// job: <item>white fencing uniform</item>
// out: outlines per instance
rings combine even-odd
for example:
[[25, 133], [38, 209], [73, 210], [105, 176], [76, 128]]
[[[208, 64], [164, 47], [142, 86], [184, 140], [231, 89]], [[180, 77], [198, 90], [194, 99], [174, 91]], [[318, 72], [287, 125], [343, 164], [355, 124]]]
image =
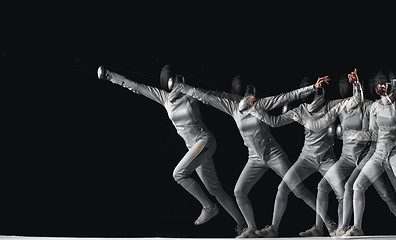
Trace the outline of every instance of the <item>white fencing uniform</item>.
[[[315, 131], [326, 128], [339, 117], [340, 121], [341, 127], [344, 132], [342, 150], [341, 155], [337, 162], [331, 167], [325, 175], [322, 181], [327, 181], [332, 187], [334, 191], [338, 193], [336, 196], [343, 196], [339, 201], [339, 217], [338, 226], [345, 232], [347, 227], [350, 222], [352, 215], [352, 197], [353, 193], [352, 186], [361, 170], [368, 160], [374, 153], [376, 146], [376, 142], [359, 142], [349, 136], [353, 130], [368, 130], [369, 126], [369, 117], [372, 101], [364, 99], [362, 101], [361, 86], [355, 86], [353, 92], [353, 97], [344, 99], [343, 102], [338, 104], [329, 111], [323, 118], [308, 123], [304, 126]], [[384, 175], [378, 181], [372, 182], [381, 197], [388, 205], [392, 211], [396, 211], [396, 196], [390, 186], [389, 181]]]
[[[272, 225], [277, 231], [281, 218], [284, 212], [285, 206], [280, 201], [285, 198], [280, 196], [288, 195], [291, 190], [294, 194], [295, 189], [308, 177], [314, 173], [319, 172], [324, 176], [336, 161], [336, 157], [333, 151], [334, 137], [328, 134], [327, 128], [316, 132], [304, 127], [304, 132], [305, 136], [304, 145], [296, 162], [291, 167], [286, 174], [278, 187], [277, 200], [276, 198]], [[316, 94], [314, 99], [311, 104], [304, 103], [293, 109], [285, 113], [278, 116], [272, 116], [265, 113], [259, 113], [254, 110], [251, 113], [272, 127], [280, 127], [295, 121], [303, 125], [309, 121], [314, 121], [323, 117], [332, 108], [342, 100], [336, 100], [328, 101], [324, 99], [324, 94], [320, 96]], [[325, 180], [318, 185], [318, 190], [316, 209], [317, 213], [322, 212], [317, 210], [320, 207], [327, 209], [328, 194], [331, 190], [331, 186]], [[321, 215], [317, 214], [316, 221], [316, 226], [320, 231], [323, 227], [322, 218], [328, 227], [333, 223], [327, 215]], [[258, 105], [255, 110], [261, 110]], [[334, 122], [329, 125], [334, 128]], [[276, 210], [277, 205], [282, 210]], [[339, 199], [343, 196], [337, 196]]]
[[[240, 112], [238, 108], [240, 103], [243, 98], [239, 96], [203, 91], [185, 84], [179, 84], [180, 91], [220, 110], [231, 116], [235, 121], [249, 154], [247, 163], [242, 171], [236, 184], [234, 192], [238, 205], [244, 216], [250, 230], [255, 230], [256, 228], [252, 206], [248, 198], [248, 194], [252, 188], [268, 169], [275, 171], [279, 176], [283, 178], [290, 166], [287, 156], [280, 146], [271, 134], [268, 125], [260, 121], [255, 117], [246, 112]], [[287, 103], [301, 98], [312, 93], [314, 89], [313, 85], [272, 97], [262, 98], [256, 103], [264, 111], [268, 111], [277, 107], [281, 107]], [[313, 203], [313, 209], [315, 202], [315, 197], [302, 185], [295, 189], [297, 196]]]
[[175, 127], [178, 133], [184, 140], [188, 151], [175, 168], [173, 174], [174, 179], [198, 200], [200, 201], [204, 208], [213, 206], [213, 204], [202, 190], [199, 184], [190, 176], [194, 169], [210, 194], [214, 196], [240, 226], [246, 224], [237, 206], [230, 196], [225, 191], [221, 185], [216, 172], [212, 157], [216, 149], [216, 141], [213, 135], [207, 128], [201, 119], [199, 108], [199, 102], [195, 99], [189, 96], [180, 95], [172, 101], [168, 98], [173, 94], [157, 88], [134, 82], [116, 73], [110, 72], [112, 82], [127, 88], [137, 94], [140, 94], [164, 106], [172, 123]]
[[356, 141], [372, 141], [376, 142], [376, 147], [374, 153], [362, 169], [354, 183], [353, 187], [354, 193], [353, 199], [354, 203], [354, 227], [361, 230], [363, 214], [365, 205], [365, 198], [364, 194], [367, 188], [373, 183], [385, 172], [386, 172], [393, 185], [396, 189], [395, 173], [396, 173], [395, 163], [396, 147], [396, 116], [395, 103], [396, 93], [394, 92], [389, 95], [389, 98], [383, 96], [372, 104], [370, 112], [369, 131], [352, 131], [348, 136]]

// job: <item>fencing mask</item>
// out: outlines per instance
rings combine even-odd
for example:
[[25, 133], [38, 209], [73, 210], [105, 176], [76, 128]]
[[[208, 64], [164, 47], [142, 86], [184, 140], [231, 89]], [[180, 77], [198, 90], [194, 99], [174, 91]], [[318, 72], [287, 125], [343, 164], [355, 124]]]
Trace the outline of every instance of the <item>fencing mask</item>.
[[353, 95], [353, 84], [349, 82], [348, 76], [345, 72], [345, 74], [343, 74], [339, 80], [339, 92], [342, 98], [347, 98]]
[[242, 95], [243, 87], [243, 83], [241, 75], [239, 75], [235, 76], [232, 80], [231, 87], [231, 93], [236, 95], [240, 95], [240, 96]]
[[165, 65], [162, 69], [160, 73], [160, 84], [162, 89], [168, 92], [171, 92], [175, 83], [183, 83], [186, 81], [185, 80], [184, 76], [179, 74], [175, 74], [174, 69], [171, 65]]

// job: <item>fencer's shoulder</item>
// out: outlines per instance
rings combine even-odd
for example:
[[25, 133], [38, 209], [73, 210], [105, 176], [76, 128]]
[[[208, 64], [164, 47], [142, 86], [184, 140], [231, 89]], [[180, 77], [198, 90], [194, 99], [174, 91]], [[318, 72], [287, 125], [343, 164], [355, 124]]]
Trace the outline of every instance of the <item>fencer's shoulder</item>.
[[373, 101], [374, 102], [370, 105], [370, 109], [369, 107], [371, 113], [375, 115], [376, 115], [378, 111], [381, 111], [383, 105], [381, 99], [380, 99]]
[[382, 100], [380, 99], [376, 99], [372, 104], [373, 107], [380, 106], [382, 105]]

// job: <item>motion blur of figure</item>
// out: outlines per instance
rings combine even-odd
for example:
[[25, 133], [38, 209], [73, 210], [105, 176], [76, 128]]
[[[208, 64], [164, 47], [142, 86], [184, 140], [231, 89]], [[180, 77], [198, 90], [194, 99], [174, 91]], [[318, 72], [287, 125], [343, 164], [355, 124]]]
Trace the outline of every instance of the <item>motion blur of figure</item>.
[[[356, 69], [349, 74], [344, 74], [339, 81], [339, 87], [340, 95], [344, 100], [334, 107], [323, 117], [314, 121], [309, 121], [304, 125], [311, 130], [318, 131], [326, 128], [338, 118], [340, 119], [340, 124], [336, 129], [336, 134], [343, 139], [342, 151], [339, 159], [328, 171], [325, 175], [322, 181], [327, 181], [332, 187], [335, 192], [339, 192], [339, 196], [343, 195], [343, 199], [339, 199], [338, 226], [336, 236], [341, 236], [345, 234], [352, 217], [352, 198], [353, 194], [352, 185], [360, 171], [375, 151], [376, 142], [360, 142], [347, 136], [352, 132], [349, 130], [368, 130], [369, 119], [368, 118], [372, 101], [364, 99], [362, 86], [359, 82]], [[388, 205], [392, 212], [396, 212], [396, 197], [394, 192], [391, 188], [388, 180], [386, 176], [382, 175], [373, 184], [380, 195]], [[343, 136], [341, 132], [345, 132]]]
[[[375, 77], [370, 82], [370, 90], [381, 98], [371, 104], [369, 119], [369, 131], [352, 131], [347, 136], [356, 141], [369, 141], [376, 142], [376, 147], [373, 154], [361, 171], [354, 183], [353, 188], [353, 197], [354, 225], [341, 237], [359, 236], [363, 235], [362, 222], [365, 205], [365, 191], [372, 183], [374, 184], [385, 171], [394, 187], [396, 188], [395, 174], [396, 172], [396, 117], [395, 102], [396, 96], [395, 79], [391, 84], [391, 79], [388, 72], [383, 71], [379, 71]], [[390, 207], [391, 211], [395, 214], [394, 209]]]
[[[180, 92], [193, 97], [224, 112], [233, 118], [248, 150], [249, 156], [246, 164], [240, 175], [235, 187], [234, 192], [238, 205], [246, 221], [248, 226], [242, 234], [237, 237], [242, 238], [256, 238], [260, 236], [256, 233], [257, 229], [252, 206], [248, 196], [249, 192], [268, 169], [273, 169], [282, 179], [291, 165], [286, 154], [271, 134], [268, 125], [260, 121], [255, 117], [249, 114], [247, 110], [253, 104], [249, 101], [256, 95], [255, 87], [247, 85], [244, 97], [239, 95], [200, 90], [186, 84], [177, 84], [176, 88], [178, 88]], [[325, 80], [320, 78], [317, 83], [286, 93], [275, 96], [257, 99], [255, 104], [259, 106], [262, 111], [268, 111], [277, 107], [281, 107], [290, 102], [312, 94], [316, 88]], [[304, 185], [299, 185], [295, 190], [296, 196], [302, 199], [315, 210], [315, 196], [307, 190]], [[238, 86], [241, 82], [239, 77], [233, 79], [233, 85]]]
[[[277, 236], [280, 222], [286, 208], [287, 203], [285, 200], [291, 191], [295, 194], [295, 190], [302, 184], [304, 180], [315, 172], [319, 172], [324, 176], [337, 160], [333, 150], [334, 139], [333, 133], [329, 134], [327, 128], [321, 130], [316, 132], [304, 127], [305, 140], [304, 145], [298, 158], [285, 175], [282, 181], [279, 185], [277, 195], [275, 200], [272, 224], [256, 232], [262, 237], [270, 237]], [[283, 114], [276, 116], [272, 116], [265, 112], [260, 112], [260, 105], [255, 105], [250, 114], [251, 114], [272, 127], [280, 127], [295, 121], [305, 126], [308, 121], [314, 121], [321, 118], [333, 107], [338, 104], [341, 100], [325, 100], [325, 88], [318, 86], [312, 99], [307, 97], [303, 99], [304, 103], [295, 108], [290, 110]], [[332, 189], [327, 181], [319, 181], [316, 202], [316, 222], [313, 227], [304, 232], [300, 232], [299, 235], [307, 237], [312, 236], [323, 236], [323, 222], [324, 222], [330, 235], [333, 236], [337, 228], [336, 224], [326, 213], [328, 202], [328, 194]], [[309, 84], [308, 78], [304, 78], [301, 82], [300, 86], [305, 86]], [[329, 77], [327, 76], [318, 79], [323, 79], [328, 85]], [[342, 195], [340, 195], [336, 192], [337, 198], [342, 200]], [[329, 126], [334, 130], [334, 122]]]
[[184, 139], [188, 151], [175, 168], [173, 174], [174, 180], [201, 203], [203, 208], [200, 215], [195, 221], [195, 225], [201, 225], [218, 215], [219, 209], [204, 192], [199, 183], [190, 176], [195, 170], [199, 177], [210, 194], [216, 197], [218, 201], [237, 223], [236, 231], [239, 236], [246, 225], [245, 221], [235, 202], [225, 191], [221, 185], [216, 172], [212, 157], [216, 149], [216, 141], [212, 132], [208, 130], [204, 123], [202, 122], [199, 107], [199, 102], [193, 98], [172, 90], [175, 83], [185, 81], [184, 76], [176, 73], [171, 65], [167, 65], [162, 68], [160, 75], [160, 82], [162, 89], [156, 88], [132, 81], [123, 76], [108, 70], [103, 67], [99, 67], [98, 72], [99, 79], [108, 80], [132, 91], [137, 94], [140, 94], [164, 106], [167, 112], [169, 117], [176, 129], [178, 134]]

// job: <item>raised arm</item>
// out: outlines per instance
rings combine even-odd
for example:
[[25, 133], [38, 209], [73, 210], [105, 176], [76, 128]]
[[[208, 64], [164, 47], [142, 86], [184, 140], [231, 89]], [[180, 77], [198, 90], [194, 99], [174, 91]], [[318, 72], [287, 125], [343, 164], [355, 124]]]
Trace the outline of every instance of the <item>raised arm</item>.
[[133, 81], [128, 79], [124, 76], [110, 71], [106, 69], [103, 67], [99, 67], [98, 71], [98, 75], [99, 79], [106, 80], [108, 80], [112, 82], [128, 89], [132, 91], [137, 94], [140, 94], [159, 103], [163, 105], [168, 97], [169, 93], [160, 89], [142, 84]]
[[374, 107], [372, 106], [370, 110], [369, 125], [369, 130], [368, 132], [364, 132], [367, 133], [364, 135], [368, 135], [368, 138], [372, 141], [377, 141], [378, 133], [377, 116], [377, 114], [375, 110], [375, 105]]
[[373, 103], [373, 101], [365, 99], [363, 102], [363, 107], [364, 113], [362, 121], [362, 131], [369, 131], [370, 117], [371, 107]]

